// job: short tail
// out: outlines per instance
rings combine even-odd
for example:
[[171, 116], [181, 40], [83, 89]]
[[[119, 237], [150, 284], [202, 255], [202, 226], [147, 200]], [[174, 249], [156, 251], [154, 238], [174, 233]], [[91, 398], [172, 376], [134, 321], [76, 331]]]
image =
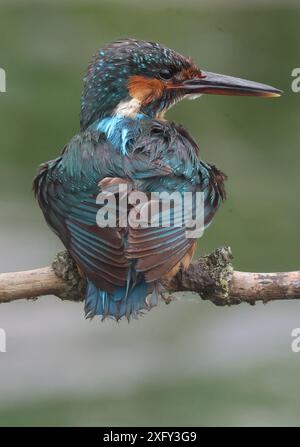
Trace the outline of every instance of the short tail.
[[111, 317], [117, 320], [124, 316], [129, 320], [131, 316], [135, 318], [142, 313], [142, 311], [146, 309], [148, 310], [157, 304], [157, 298], [156, 293], [152, 293], [149, 299], [146, 300], [147, 296], [149, 293], [149, 285], [144, 281], [134, 285], [130, 288], [122, 287], [117, 288], [115, 292], [112, 293], [98, 289], [94, 283], [88, 281], [85, 303], [85, 310], [86, 318], [92, 318], [96, 315], [102, 316], [102, 321], [107, 317]]

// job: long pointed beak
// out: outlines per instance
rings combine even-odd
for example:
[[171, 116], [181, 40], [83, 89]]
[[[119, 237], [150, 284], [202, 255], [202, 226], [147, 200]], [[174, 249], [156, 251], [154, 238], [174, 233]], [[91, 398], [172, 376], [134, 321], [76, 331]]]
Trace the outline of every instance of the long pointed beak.
[[185, 94], [216, 94], [223, 95], [246, 96], [279, 97], [283, 92], [271, 86], [255, 82], [234, 77], [217, 74], [209, 72], [202, 72], [203, 77], [193, 78], [185, 81], [179, 86], [184, 90]]

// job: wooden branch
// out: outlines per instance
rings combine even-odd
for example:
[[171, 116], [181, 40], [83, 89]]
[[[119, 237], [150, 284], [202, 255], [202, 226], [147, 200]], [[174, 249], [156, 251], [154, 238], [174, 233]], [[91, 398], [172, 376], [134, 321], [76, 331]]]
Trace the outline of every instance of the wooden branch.
[[0, 303], [6, 303], [15, 300], [27, 298], [27, 299], [34, 298], [45, 295], [58, 295], [63, 292], [66, 286], [66, 282], [55, 274], [53, 268], [49, 266], [49, 267], [40, 268], [33, 270], [0, 274]]
[[[201, 258], [190, 265], [188, 269], [180, 271], [169, 283], [165, 283], [165, 287], [170, 293], [186, 291], [195, 292], [204, 300], [209, 300], [217, 305], [231, 305], [246, 302], [253, 305], [258, 301], [266, 302], [276, 300], [300, 299], [300, 271], [272, 273], [255, 273], [234, 271], [231, 263], [232, 255], [229, 246], [218, 249], [210, 255]], [[51, 266], [27, 271], [0, 274], [0, 303], [6, 303], [20, 299], [34, 299], [46, 295], [55, 295], [63, 299], [75, 301], [80, 301], [84, 298], [85, 280], [81, 278], [74, 262], [67, 252], [60, 252], [56, 257]]]

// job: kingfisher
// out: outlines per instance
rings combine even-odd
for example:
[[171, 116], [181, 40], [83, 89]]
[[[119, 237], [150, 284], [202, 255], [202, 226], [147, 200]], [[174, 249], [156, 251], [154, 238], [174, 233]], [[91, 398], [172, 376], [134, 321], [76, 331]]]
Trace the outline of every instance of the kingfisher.
[[149, 201], [144, 206], [151, 204], [152, 192], [203, 193], [204, 228], [208, 227], [220, 205], [226, 198], [224, 183], [228, 177], [214, 165], [204, 162], [201, 158], [197, 143], [183, 126], [166, 120], [165, 115], [170, 108], [184, 98], [193, 99], [205, 94], [275, 97], [280, 96], [281, 91], [268, 85], [202, 70], [191, 58], [183, 56], [161, 44], [129, 38], [115, 41], [100, 49], [93, 58], [88, 68], [81, 99], [80, 130], [63, 149], [60, 156], [41, 165], [33, 183], [34, 192], [47, 223], [60, 239], [74, 260], [80, 273], [87, 281], [85, 301], [85, 314], [87, 319], [99, 315], [103, 321], [107, 316], [118, 320], [123, 317], [136, 317], [157, 304], [158, 297], [164, 293], [164, 284], [172, 279], [180, 270], [188, 267], [194, 255], [197, 238], [187, 237], [184, 225], [164, 226], [160, 225], [140, 226], [121, 225], [119, 218], [113, 226], [98, 226], [97, 214], [103, 205], [97, 203], [97, 196], [103, 191], [108, 191], [116, 197], [115, 206], [120, 212], [121, 204], [120, 184], [126, 184], [131, 191], [145, 194]]

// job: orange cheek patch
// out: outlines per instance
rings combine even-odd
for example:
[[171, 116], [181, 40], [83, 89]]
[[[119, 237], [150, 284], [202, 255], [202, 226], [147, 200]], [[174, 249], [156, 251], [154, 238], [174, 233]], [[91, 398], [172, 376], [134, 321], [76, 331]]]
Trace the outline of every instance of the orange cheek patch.
[[165, 87], [164, 82], [154, 78], [150, 78], [142, 76], [137, 75], [135, 76], [131, 76], [128, 83], [128, 89], [131, 96], [139, 101], [144, 105], [146, 105], [162, 97]]

